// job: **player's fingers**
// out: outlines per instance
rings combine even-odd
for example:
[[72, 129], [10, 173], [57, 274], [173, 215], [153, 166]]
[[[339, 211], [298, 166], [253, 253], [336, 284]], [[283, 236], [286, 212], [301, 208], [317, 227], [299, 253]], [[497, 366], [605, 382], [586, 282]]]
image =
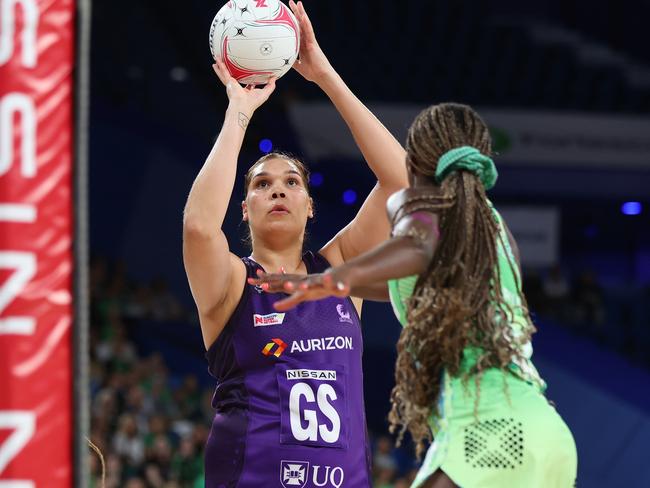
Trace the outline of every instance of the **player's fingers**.
[[294, 0], [290, 0], [289, 2], [289, 6], [292, 11], [297, 18], [299, 14], [298, 10], [298, 7]]
[[221, 82], [225, 85], [226, 85], [226, 82], [222, 73], [219, 67], [216, 63], [212, 65], [213, 70]]
[[223, 61], [223, 60], [219, 59], [217, 63], [227, 83], [238, 83], [238, 82], [230, 73], [226, 65]]
[[271, 77], [268, 81], [266, 85], [262, 90], [268, 98], [269, 95], [270, 96], [275, 89], [276, 87], [276, 79], [275, 77]]
[[347, 284], [343, 282], [337, 282], [335, 295], [341, 297], [349, 296], [350, 294], [350, 286]]
[[328, 274], [323, 277], [323, 287], [328, 290], [332, 293], [337, 296], [345, 296], [349, 295], [350, 290], [350, 286], [346, 283], [342, 281], [335, 281], [331, 275]]
[[227, 78], [229, 74], [223, 62], [220, 58], [216, 58], [215, 64], [219, 73], [222, 77]]
[[315, 37], [315, 35], [312, 24], [305, 10], [304, 6], [302, 2], [298, 2], [298, 6], [300, 7], [302, 23], [305, 25], [300, 27], [304, 29], [305, 33], [311, 37]]
[[335, 288], [333, 279], [331, 275], [329, 274], [325, 274], [322, 281], [324, 287], [328, 289], [332, 289]]
[[290, 276], [292, 277], [295, 275], [289, 275], [277, 273], [268, 273], [260, 269], [259, 268], [256, 272], [258, 279], [265, 281], [280, 280], [284, 280], [285, 278]]
[[294, 3], [293, 2], [294, 8], [292, 8], [292, 9], [298, 22], [301, 32], [303, 29], [303, 22], [304, 24], [303, 16], [302, 12], [298, 4]]

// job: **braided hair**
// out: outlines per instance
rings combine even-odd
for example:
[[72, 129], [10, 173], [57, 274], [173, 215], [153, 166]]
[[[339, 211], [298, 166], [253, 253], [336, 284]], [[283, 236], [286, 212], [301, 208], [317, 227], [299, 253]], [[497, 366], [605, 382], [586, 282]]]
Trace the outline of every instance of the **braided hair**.
[[[426, 442], [432, 441], [428, 421], [431, 415], [439, 414], [436, 407], [444, 369], [453, 377], [461, 376], [465, 383], [474, 374], [478, 396], [481, 372], [489, 368], [507, 368], [512, 359], [522, 357], [521, 345], [528, 341], [534, 329], [531, 323], [521, 336], [513, 337], [506, 314], [512, 312], [502, 296], [498, 262], [499, 225], [494, 217], [482, 183], [476, 174], [461, 170], [452, 173], [441, 182], [439, 197], [426, 202], [426, 207], [438, 213], [441, 236], [429, 268], [419, 278], [408, 306], [407, 316], [408, 326], [403, 329], [397, 347], [398, 353], [395, 375], [396, 382], [391, 395], [392, 408], [389, 417], [392, 432], [397, 432], [399, 443], [407, 429], [414, 440], [418, 458], [423, 453]], [[491, 156], [491, 140], [487, 126], [478, 114], [466, 105], [445, 103], [430, 107], [419, 114], [411, 126], [407, 138], [407, 164], [411, 172], [434, 179], [439, 159], [450, 150], [463, 146], [472, 146], [486, 156]], [[481, 352], [474, 366], [463, 369], [463, 351], [468, 346], [476, 347]]]

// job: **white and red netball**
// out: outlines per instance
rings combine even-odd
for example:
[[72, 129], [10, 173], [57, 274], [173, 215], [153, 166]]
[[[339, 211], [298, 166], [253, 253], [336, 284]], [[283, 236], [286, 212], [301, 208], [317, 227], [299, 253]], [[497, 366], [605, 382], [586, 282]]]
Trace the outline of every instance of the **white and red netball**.
[[220, 58], [225, 64], [233, 78], [243, 84], [263, 84], [272, 76], [281, 77], [290, 69], [297, 58], [300, 44], [298, 23], [290, 9], [279, 0], [231, 0], [222, 7], [213, 19], [210, 31], [210, 46], [213, 58]]

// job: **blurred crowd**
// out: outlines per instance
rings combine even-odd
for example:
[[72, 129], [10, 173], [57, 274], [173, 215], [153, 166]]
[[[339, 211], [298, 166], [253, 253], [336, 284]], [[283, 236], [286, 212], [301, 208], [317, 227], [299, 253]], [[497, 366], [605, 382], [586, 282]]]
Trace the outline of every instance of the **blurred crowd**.
[[590, 270], [585, 270], [574, 279], [570, 279], [567, 274], [560, 266], [556, 265], [543, 274], [533, 271], [525, 274], [525, 289], [530, 309], [540, 316], [558, 321], [569, 326], [582, 329], [588, 333], [590, 329], [596, 332], [603, 327], [605, 320], [604, 300], [603, 291], [594, 272]]
[[[211, 416], [210, 391], [202, 391], [196, 377], [191, 375], [179, 379], [169, 369], [161, 355], [140, 356], [128, 332], [135, 322], [145, 319], [165, 321], [182, 319], [187, 315], [179, 301], [169, 292], [164, 279], [156, 279], [148, 286], [132, 284], [128, 279], [125, 265], [119, 264], [109, 267], [106, 261], [98, 259], [91, 264], [91, 329], [90, 333], [91, 377], [91, 426], [90, 439], [100, 450], [105, 461], [106, 488], [160, 488], [203, 487], [202, 451], [208, 435]], [[91, 452], [92, 487], [100, 487], [102, 470], [101, 458]]]
[[551, 321], [571, 330], [575, 333], [596, 342], [625, 356], [631, 361], [645, 367], [650, 367], [650, 287], [644, 287], [638, 284], [620, 285], [613, 287], [606, 287], [600, 281], [597, 273], [589, 269], [573, 274], [557, 265], [545, 271], [531, 270], [524, 272], [524, 289], [534, 321]]

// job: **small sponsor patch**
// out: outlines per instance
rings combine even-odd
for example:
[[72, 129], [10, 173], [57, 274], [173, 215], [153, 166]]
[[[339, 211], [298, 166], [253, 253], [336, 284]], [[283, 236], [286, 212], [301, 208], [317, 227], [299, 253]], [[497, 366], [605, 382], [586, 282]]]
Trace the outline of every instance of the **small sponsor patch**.
[[346, 310], [343, 304], [337, 304], [336, 309], [339, 316], [339, 321], [343, 323], [347, 323], [351, 324], [353, 323], [350, 312]]
[[254, 327], [264, 327], [274, 325], [279, 325], [283, 323], [286, 313], [274, 313], [266, 315], [255, 314], [253, 315]]
[[300, 369], [293, 370], [286, 370], [286, 376], [288, 380], [311, 379], [321, 380], [326, 381], [336, 381], [337, 376], [336, 371], [330, 370], [322, 370]]

